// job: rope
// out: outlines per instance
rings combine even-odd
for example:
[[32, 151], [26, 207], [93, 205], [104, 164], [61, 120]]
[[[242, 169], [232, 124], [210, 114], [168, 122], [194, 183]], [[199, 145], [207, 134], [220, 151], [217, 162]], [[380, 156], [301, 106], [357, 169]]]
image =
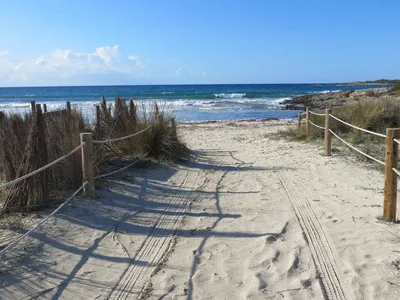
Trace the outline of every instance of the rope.
[[5, 248], [0, 251], [0, 255], [4, 254], [5, 252], [15, 245], [25, 237], [28, 235], [37, 228], [44, 223], [51, 217], [54, 215], [70, 201], [85, 187], [88, 182], [86, 182], [77, 190], [64, 202], [50, 214], [39, 222], [24, 234], [19, 237], [9, 244]]
[[153, 126], [151, 125], [146, 128], [140, 131], [130, 135], [118, 138], [107, 140], [93, 140], [94, 145], [95, 144], [98, 144], [109, 143], [118, 141], [133, 137], [139, 134], [144, 132]]
[[106, 177], [114, 174], [124, 170], [134, 165], [148, 155], [149, 151], [148, 153], [146, 153], [143, 157], [136, 160], [132, 163], [127, 166], [124, 167], [115, 171], [110, 172], [105, 174], [94, 177], [94, 179], [98, 179]]
[[331, 130], [329, 130], [330, 132], [331, 133], [337, 138], [349, 147], [361, 154], [382, 165], [385, 165], [385, 163], [363, 152], [347, 142], [341, 138]]
[[325, 130], [325, 127], [324, 127], [317, 125], [316, 124], [309, 120], [309, 124], [310, 123], [314, 126], [320, 129]]
[[342, 123], [351, 127], [367, 133], [368, 133], [381, 137], [386, 138], [386, 135], [378, 133], [361, 128], [346, 122], [336, 117], [331, 114], [329, 116]]
[[317, 116], [326, 116], [326, 114], [322, 114], [313, 112], [309, 110], [309, 114], [310, 113]]
[[400, 144], [400, 140], [396, 139], [394, 139], [392, 140], [398, 144]]
[[84, 142], [81, 144], [76, 148], [63, 156], [44, 166], [30, 173], [16, 179], [7, 183], [0, 185], [0, 189], [4, 188], [17, 183], [38, 173], [45, 170], [54, 165], [73, 154], [83, 147], [83, 145], [86, 143]]
[[396, 168], [392, 168], [392, 172], [393, 170], [399, 177], [400, 175], [400, 170], [399, 172]]

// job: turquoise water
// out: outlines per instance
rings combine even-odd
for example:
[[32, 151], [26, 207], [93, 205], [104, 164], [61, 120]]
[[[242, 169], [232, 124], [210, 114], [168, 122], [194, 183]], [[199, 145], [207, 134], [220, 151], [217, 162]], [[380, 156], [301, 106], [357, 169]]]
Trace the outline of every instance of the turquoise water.
[[149, 104], [156, 101], [172, 110], [176, 116], [178, 121], [187, 122], [193, 122], [215, 120], [227, 120], [260, 119], [272, 117], [282, 119], [293, 118], [297, 115], [297, 111], [283, 110], [281, 102], [295, 96], [316, 93], [354, 89], [362, 89], [366, 86], [345, 86], [337, 84], [251, 84], [233, 85], [158, 85], [136, 86], [87, 86], [65, 87], [36, 87], [0, 88], [0, 110], [7, 113], [14, 112], [21, 113], [30, 109], [30, 101], [34, 100], [38, 103], [46, 103], [49, 110], [54, 110], [64, 106], [67, 101], [83, 110], [89, 119], [93, 118], [94, 107], [103, 95], [111, 101], [116, 93], [124, 98], [131, 98]]

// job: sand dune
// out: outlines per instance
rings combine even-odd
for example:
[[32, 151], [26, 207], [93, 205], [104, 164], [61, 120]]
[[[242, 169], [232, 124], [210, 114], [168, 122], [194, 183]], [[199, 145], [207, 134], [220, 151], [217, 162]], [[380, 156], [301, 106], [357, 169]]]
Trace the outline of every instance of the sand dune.
[[[154, 165], [135, 169], [104, 182], [99, 189], [100, 198], [96, 201], [78, 200], [7, 256], [24, 255], [20, 260], [10, 259], [2, 264], [0, 276], [0, 299], [38, 298], [50, 299], [398, 299], [399, 288], [398, 247], [392, 234], [399, 226], [381, 223], [376, 219], [382, 212], [383, 174], [371, 167], [359, 163], [340, 152], [331, 157], [322, 156], [322, 145], [291, 142], [276, 138], [277, 131], [289, 125], [287, 121], [270, 121], [266, 122], [241, 122], [180, 125], [180, 133], [196, 156], [193, 161], [171, 166]], [[35, 248], [26, 256], [26, 247], [30, 242]]]

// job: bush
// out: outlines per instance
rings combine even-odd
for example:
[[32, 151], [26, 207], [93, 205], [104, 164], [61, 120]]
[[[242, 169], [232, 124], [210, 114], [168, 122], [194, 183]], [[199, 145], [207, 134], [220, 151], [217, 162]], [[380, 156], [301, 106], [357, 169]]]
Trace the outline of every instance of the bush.
[[365, 96], [372, 97], [379, 97], [379, 93], [377, 93], [372, 89], [368, 89], [365, 94], [367, 95]]

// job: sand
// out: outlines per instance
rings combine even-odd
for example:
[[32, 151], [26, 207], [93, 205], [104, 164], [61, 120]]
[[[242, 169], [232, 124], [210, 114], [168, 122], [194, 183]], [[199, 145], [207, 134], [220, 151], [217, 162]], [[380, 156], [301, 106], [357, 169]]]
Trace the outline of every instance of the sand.
[[[222, 122], [203, 124], [179, 125], [179, 133], [196, 155], [193, 161], [170, 165], [152, 164], [135, 168], [104, 181], [98, 187], [99, 200], [77, 200], [10, 253], [0, 267], [0, 299], [273, 299], [397, 299], [400, 292], [399, 225], [380, 222], [377, 218], [382, 215], [384, 174], [372, 165], [359, 162], [345, 151], [335, 151], [332, 157], [322, 157], [322, 143], [290, 142], [277, 136], [278, 131], [290, 125], [288, 121], [268, 121], [264, 122]], [[21, 222], [27, 226], [45, 216], [45, 212], [23, 218]], [[0, 245], [16, 234], [3, 226]]]

